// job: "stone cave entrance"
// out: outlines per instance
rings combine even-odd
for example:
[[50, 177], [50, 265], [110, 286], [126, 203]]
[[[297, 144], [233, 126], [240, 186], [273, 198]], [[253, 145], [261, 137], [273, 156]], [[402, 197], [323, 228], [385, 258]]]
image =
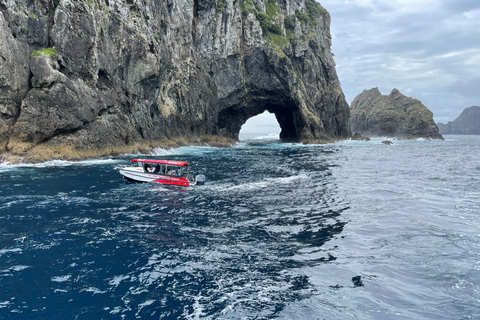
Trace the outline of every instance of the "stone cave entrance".
[[280, 139], [284, 141], [298, 141], [302, 125], [298, 110], [293, 102], [285, 104], [258, 103], [250, 101], [250, 104], [246, 106], [241, 106], [237, 105], [226, 108], [220, 111], [218, 117], [218, 130], [221, 135], [227, 136], [235, 139], [239, 139], [239, 134], [242, 127], [249, 119], [264, 113], [266, 111], [271, 114], [273, 114], [281, 130], [279, 136]]

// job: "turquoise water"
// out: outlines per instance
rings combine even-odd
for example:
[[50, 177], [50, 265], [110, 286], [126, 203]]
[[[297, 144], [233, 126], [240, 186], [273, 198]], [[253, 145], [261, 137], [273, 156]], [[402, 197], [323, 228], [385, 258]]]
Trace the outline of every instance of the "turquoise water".
[[189, 161], [193, 170], [206, 175], [207, 184], [195, 187], [167, 187], [156, 184], [136, 184], [125, 181], [113, 168], [126, 163], [134, 156], [86, 161], [78, 163], [55, 161], [36, 165], [0, 166], [0, 318], [5, 319], [472, 319], [480, 317], [479, 225], [480, 201], [480, 136], [447, 136], [445, 141], [395, 141], [392, 146], [381, 145], [381, 138], [366, 142], [348, 141], [325, 145], [282, 144], [277, 140], [258, 139], [245, 141], [226, 149], [193, 147], [156, 151], [160, 158]]

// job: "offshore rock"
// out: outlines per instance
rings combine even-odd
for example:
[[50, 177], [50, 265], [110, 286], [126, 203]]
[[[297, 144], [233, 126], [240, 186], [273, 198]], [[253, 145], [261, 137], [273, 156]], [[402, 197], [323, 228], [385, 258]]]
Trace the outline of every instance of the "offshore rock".
[[480, 106], [473, 106], [463, 110], [463, 112], [453, 121], [451, 121], [446, 124], [439, 123], [437, 124], [441, 134], [455, 134], [476, 135], [480, 134]]
[[313, 0], [255, 0], [251, 1], [179, 0], [158, 1], [150, 0], [64, 0], [60, 1], [0, 0], [0, 156], [11, 161], [41, 161], [54, 158], [78, 159], [116, 154], [124, 152], [148, 152], [151, 147], [203, 143], [227, 145], [236, 141], [241, 127], [249, 118], [267, 111], [274, 113], [282, 130], [281, 139], [305, 142], [318, 142], [344, 139], [350, 137], [349, 110], [339, 83], [331, 50], [330, 19], [328, 12]]
[[371, 141], [371, 139], [367, 137], [365, 137], [358, 133], [356, 133], [352, 136], [351, 140], [356, 141]]
[[365, 90], [355, 98], [351, 105], [351, 126], [352, 132], [357, 132], [363, 136], [376, 137], [386, 137], [402, 139], [413, 139], [417, 138], [434, 139], [443, 139], [433, 119], [433, 113], [418, 100], [403, 95], [397, 89], [393, 89], [390, 95], [382, 95], [377, 87], [369, 90]]

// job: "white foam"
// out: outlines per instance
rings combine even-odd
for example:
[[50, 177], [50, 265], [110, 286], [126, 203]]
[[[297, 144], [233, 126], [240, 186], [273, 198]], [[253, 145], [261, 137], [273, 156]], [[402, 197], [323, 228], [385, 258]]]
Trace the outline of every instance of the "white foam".
[[279, 140], [279, 134], [277, 133], [271, 133], [266, 135], [253, 138], [253, 140]]
[[300, 174], [298, 175], [290, 176], [286, 177], [270, 178], [265, 178], [264, 180], [255, 182], [246, 183], [229, 187], [221, 186], [212, 186], [212, 189], [223, 192], [240, 191], [244, 190], [246, 191], [266, 188], [272, 186], [272, 185], [287, 184], [293, 183], [300, 179], [305, 180], [311, 179], [305, 174]]
[[158, 148], [154, 148], [152, 152], [152, 155], [159, 156], [171, 155], [176, 154], [178, 149], [174, 149], [174, 148], [167, 149], [159, 147]]
[[18, 265], [17, 266], [13, 266], [9, 268], [9, 270], [19, 272], [17, 271], [21, 271], [31, 267], [32, 266]]
[[136, 314], [136, 317], [140, 316], [139, 315], [139, 314], [144, 307], [148, 306], [153, 304], [156, 300], [148, 300], [144, 302], [139, 304], [138, 306], [138, 310]]
[[2, 256], [4, 254], [12, 252], [22, 252], [22, 249], [18, 248], [15, 248], [11, 249], [1, 249], [0, 252], [0, 256]]
[[166, 149], [162, 148], [157, 148], [153, 149], [152, 155], [155, 156], [160, 156], [181, 155], [186, 154], [190, 155], [195, 154], [200, 154], [208, 152], [219, 149], [220, 148], [213, 147], [206, 145], [208, 146], [187, 146], [183, 147]]
[[186, 319], [190, 319], [197, 320], [202, 319], [205, 315], [203, 306], [200, 303], [202, 296], [197, 296], [193, 298], [195, 301], [192, 307], [193, 307], [193, 313], [189, 315], [186, 315]]
[[71, 275], [65, 275], [63, 276], [56, 276], [51, 278], [51, 281], [56, 282], [64, 282], [68, 281], [71, 277]]
[[121, 276], [116, 276], [111, 280], [109, 282], [110, 285], [115, 286], [115, 287], [119, 285], [122, 281], [130, 278], [130, 276], [126, 275], [119, 275]]
[[95, 295], [96, 294], [103, 294], [107, 292], [108, 291], [103, 291], [95, 287], [91, 287], [84, 289], [80, 290], [80, 292], [91, 292]]
[[121, 312], [122, 312], [123, 309], [120, 307], [118, 306], [116, 307], [108, 313], [112, 314], [117, 314]]
[[[349, 139], [336, 142], [333, 144], [344, 145], [351, 145], [355, 146], [356, 145], [360, 146], [365, 145], [376, 145], [380, 144], [384, 141], [390, 141], [394, 142], [393, 145], [400, 144], [415, 143], [424, 142], [428, 141], [427, 142], [431, 141], [431, 140], [423, 138], [407, 139], [400, 139], [389, 137], [373, 137], [375, 138], [370, 138], [370, 141], [361, 141]], [[435, 141], [439, 141], [441, 140], [437, 140]]]
[[57, 160], [53, 160], [41, 163], [26, 163], [14, 164], [10, 165], [7, 163], [0, 163], [0, 168], [3, 170], [8, 169], [12, 170], [12, 169], [28, 167], [38, 168], [53, 167], [64, 167], [78, 165], [83, 165], [87, 166], [101, 164], [99, 165], [105, 164], [118, 163], [122, 161], [121, 159], [89, 159], [91, 160], [75, 161]]
[[141, 229], [156, 228], [157, 226], [153, 224], [149, 224], [146, 223], [142, 224], [134, 224], [133, 227]]

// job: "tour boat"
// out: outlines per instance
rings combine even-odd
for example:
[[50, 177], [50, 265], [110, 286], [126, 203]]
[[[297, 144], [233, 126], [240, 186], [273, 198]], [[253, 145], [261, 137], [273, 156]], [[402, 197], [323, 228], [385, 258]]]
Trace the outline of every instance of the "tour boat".
[[130, 165], [115, 168], [119, 171], [122, 176], [129, 181], [138, 182], [152, 182], [171, 185], [185, 186], [200, 185], [205, 183], [205, 176], [201, 174], [194, 176], [194, 174], [188, 171], [189, 163], [180, 161], [145, 159], [132, 159]]

